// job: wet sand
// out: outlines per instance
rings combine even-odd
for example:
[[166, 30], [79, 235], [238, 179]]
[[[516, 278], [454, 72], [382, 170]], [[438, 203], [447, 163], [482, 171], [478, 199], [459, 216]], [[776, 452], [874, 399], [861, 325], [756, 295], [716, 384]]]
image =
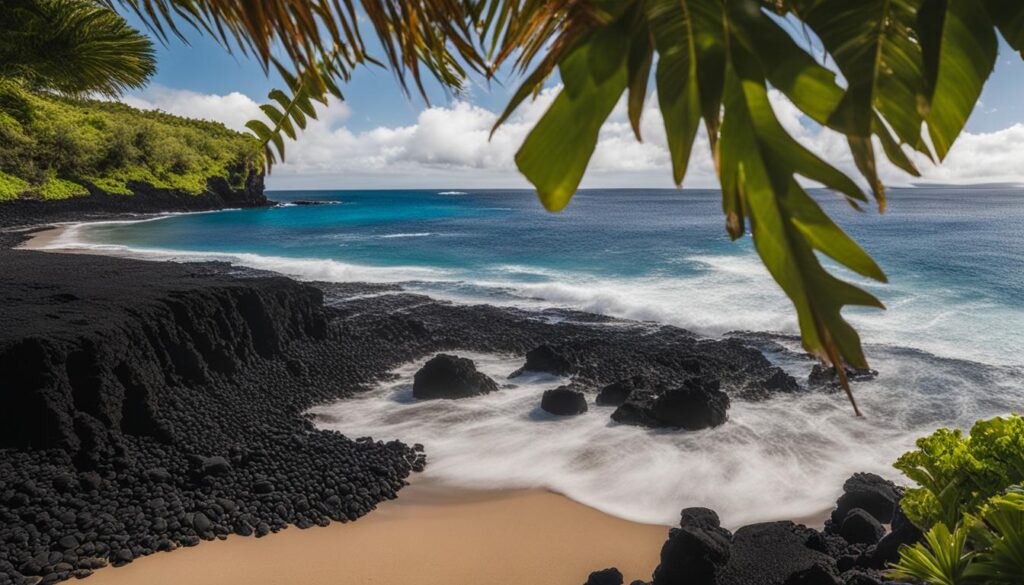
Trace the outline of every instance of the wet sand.
[[294, 527], [263, 538], [235, 537], [145, 557], [123, 567], [101, 569], [88, 579], [91, 585], [363, 585], [447, 585], [476, 584], [501, 585], [572, 585], [584, 583], [590, 572], [615, 565], [624, 573], [626, 584], [635, 579], [649, 580], [667, 533], [667, 527], [638, 524], [615, 518], [553, 493], [541, 491], [454, 491], [422, 481], [401, 491], [399, 499], [381, 504], [377, 510], [355, 522], [301, 530]]

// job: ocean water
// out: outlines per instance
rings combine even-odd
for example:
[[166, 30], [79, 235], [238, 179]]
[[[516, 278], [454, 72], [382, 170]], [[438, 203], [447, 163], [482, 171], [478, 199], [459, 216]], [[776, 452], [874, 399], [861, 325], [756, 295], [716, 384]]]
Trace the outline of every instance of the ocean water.
[[[453, 485], [491, 488], [544, 487], [628, 520], [672, 524], [682, 506], [701, 505], [717, 508], [727, 524], [813, 515], [829, 507], [849, 473], [863, 469], [898, 478], [890, 463], [919, 436], [941, 426], [968, 427], [977, 418], [1021, 410], [1024, 395], [1024, 190], [997, 187], [893, 189], [887, 214], [855, 212], [827, 191], [814, 194], [837, 221], [868, 250], [888, 274], [890, 284], [877, 284], [843, 272], [884, 301], [888, 311], [849, 309], [845, 313], [860, 331], [878, 378], [855, 386], [865, 417], [854, 418], [842, 394], [814, 393], [757, 403], [735, 402], [726, 425], [706, 432], [652, 431], [610, 424], [607, 409], [593, 408], [584, 416], [560, 421], [535, 415], [540, 393], [561, 381], [540, 376], [512, 390], [469, 401], [417, 403], [409, 398], [409, 385], [418, 363], [402, 366], [396, 379], [356, 399], [315, 409], [323, 425], [352, 435], [425, 443], [430, 459], [426, 475]], [[219, 259], [311, 280], [397, 282], [409, 290], [451, 300], [535, 308], [564, 307], [677, 325], [714, 337], [737, 331], [796, 333], [792, 308], [760, 263], [748, 238], [731, 243], [725, 233], [717, 190], [594, 190], [581, 192], [564, 212], [550, 215], [527, 191], [325, 191], [270, 194], [281, 201], [318, 199], [334, 204], [177, 215], [156, 220], [79, 225], [52, 245], [98, 249], [171, 260]], [[522, 356], [474, 355], [481, 368], [499, 379], [521, 364]], [[769, 355], [799, 379], [805, 379], [813, 362], [773, 354]], [[793, 337], [782, 337], [782, 345], [799, 348]]]

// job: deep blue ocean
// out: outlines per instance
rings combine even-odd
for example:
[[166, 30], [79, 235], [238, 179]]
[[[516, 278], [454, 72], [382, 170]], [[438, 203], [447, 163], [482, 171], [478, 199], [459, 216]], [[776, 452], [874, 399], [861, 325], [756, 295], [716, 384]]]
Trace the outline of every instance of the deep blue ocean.
[[[892, 476], [891, 461], [919, 435], [941, 425], [968, 426], [976, 418], [1022, 409], [1024, 400], [1024, 189], [994, 187], [892, 189], [887, 213], [854, 211], [830, 192], [814, 193], [823, 206], [882, 266], [891, 282], [880, 285], [841, 271], [883, 300], [888, 311], [847, 309], [846, 314], [859, 329], [879, 378], [856, 387], [867, 417], [853, 420], [840, 394], [733, 405], [730, 423], [712, 432], [661, 434], [609, 426], [604, 412], [562, 426], [551, 439], [579, 448], [551, 449], [538, 444], [538, 429], [517, 418], [513, 398], [492, 398], [491, 410], [465, 412], [463, 433], [449, 421], [433, 430], [429, 418], [410, 414], [408, 426], [388, 414], [411, 405], [387, 399], [401, 388], [381, 388], [379, 396], [332, 413], [333, 424], [345, 432], [419, 441], [435, 448], [428, 474], [456, 484], [490, 487], [544, 486], [623, 517], [653, 522], [673, 519], [681, 503], [714, 505], [732, 522], [808, 512], [808, 501], [825, 506], [851, 470], [869, 469]], [[268, 193], [276, 201], [323, 200], [334, 204], [177, 215], [156, 220], [92, 224], [67, 231], [58, 244], [177, 260], [217, 258], [310, 280], [396, 282], [411, 290], [459, 302], [482, 302], [532, 308], [565, 307], [682, 326], [713, 337], [736, 331], [796, 333], [792, 307], [761, 265], [748, 237], [732, 243], [726, 234], [717, 190], [589, 190], [579, 193], [563, 213], [546, 213], [530, 191], [422, 191], [316, 191]], [[643, 443], [648, 452], [637, 460], [604, 460], [593, 446], [611, 440]], [[516, 356], [479, 356], [498, 374], [521, 359]], [[777, 359], [799, 379], [806, 378], [809, 362]], [[609, 465], [625, 480], [608, 483]], [[821, 487], [793, 487], [802, 479]], [[584, 456], [592, 465], [568, 465]], [[522, 395], [523, 409], [534, 396]]]

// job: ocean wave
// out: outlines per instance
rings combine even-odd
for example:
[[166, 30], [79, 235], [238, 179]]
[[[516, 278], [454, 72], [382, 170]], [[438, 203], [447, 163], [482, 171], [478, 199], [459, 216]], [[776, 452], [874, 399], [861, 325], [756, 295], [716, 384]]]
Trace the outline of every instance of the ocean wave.
[[407, 238], [426, 237], [436, 235], [438, 235], [432, 232], [418, 232], [414, 233], [397, 233], [380, 235], [375, 237], [382, 239]]
[[297, 258], [246, 253], [216, 252], [205, 252], [152, 248], [140, 248], [122, 245], [100, 244], [77, 240], [66, 232], [44, 247], [53, 250], [77, 250], [144, 259], [182, 262], [207, 261], [220, 261], [243, 267], [274, 272], [304, 281], [397, 283], [423, 281], [441, 282], [453, 278], [443, 270], [408, 266], [381, 267], [346, 263], [330, 259]]
[[[736, 330], [800, 333], [791, 303], [767, 272], [755, 254], [683, 255], [677, 261], [692, 269], [689, 274], [614, 277], [526, 264], [496, 264], [468, 269], [445, 269], [411, 266], [390, 267], [345, 263], [338, 260], [132, 248], [89, 244], [84, 224], [70, 227], [50, 247], [88, 248], [99, 251], [192, 259], [223, 259], [251, 267], [273, 270], [308, 280], [405, 282], [417, 281], [417, 291], [454, 301], [491, 303], [531, 309], [557, 307], [594, 312], [620, 318], [667, 323], [715, 337]], [[1023, 348], [1018, 332], [1024, 329], [1024, 312], [940, 290], [922, 291], [896, 279], [888, 286], [859, 282], [884, 300], [889, 310], [850, 308], [843, 313], [859, 329], [865, 342], [918, 348], [938, 355], [1000, 365], [1020, 365]], [[342, 234], [331, 237], [352, 238], [416, 238], [440, 235], [436, 232], [402, 232], [375, 236]], [[116, 222], [127, 223], [162, 219], [158, 217]]]
[[462, 191], [444, 191], [436, 193], [439, 195], [448, 195], [452, 196], [461, 195], [466, 195], [469, 193]]

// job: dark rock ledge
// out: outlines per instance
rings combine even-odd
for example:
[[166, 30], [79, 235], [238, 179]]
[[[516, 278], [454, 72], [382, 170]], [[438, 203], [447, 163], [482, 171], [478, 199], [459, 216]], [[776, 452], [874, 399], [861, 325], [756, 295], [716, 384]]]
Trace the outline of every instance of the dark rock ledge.
[[[822, 532], [788, 521], [760, 523], [741, 527], [734, 533], [722, 528], [716, 512], [703, 508], [682, 509], [679, 526], [670, 530], [651, 582], [636, 581], [631, 585], [868, 585], [897, 584], [885, 577], [883, 569], [898, 558], [898, 547], [919, 541], [923, 536], [904, 516], [899, 506], [903, 489], [875, 475], [862, 473], [853, 475], [844, 485], [844, 493]], [[615, 568], [593, 572], [585, 585], [623, 585], [623, 577]], [[882, 523], [892, 524], [888, 532]]]

